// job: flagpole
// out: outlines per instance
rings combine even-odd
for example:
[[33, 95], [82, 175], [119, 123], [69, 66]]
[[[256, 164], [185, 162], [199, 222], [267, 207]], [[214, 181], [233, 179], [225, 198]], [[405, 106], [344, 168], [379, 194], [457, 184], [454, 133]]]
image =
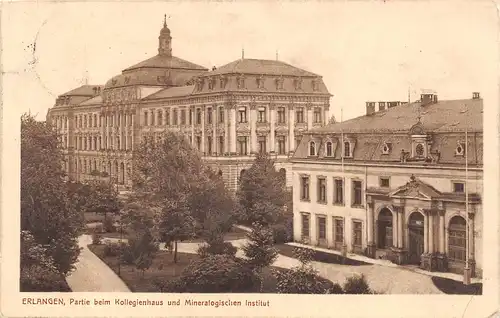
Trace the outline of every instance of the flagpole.
[[469, 265], [469, 251], [470, 247], [469, 234], [469, 211], [468, 178], [468, 116], [468, 110], [466, 104], [465, 115], [465, 149], [464, 147], [465, 153], [465, 180], [464, 184], [465, 196], [465, 209], [466, 231], [466, 236], [465, 240], [466, 244], [465, 248], [466, 254], [465, 260], [464, 275], [463, 279], [465, 285], [469, 285], [471, 276]]

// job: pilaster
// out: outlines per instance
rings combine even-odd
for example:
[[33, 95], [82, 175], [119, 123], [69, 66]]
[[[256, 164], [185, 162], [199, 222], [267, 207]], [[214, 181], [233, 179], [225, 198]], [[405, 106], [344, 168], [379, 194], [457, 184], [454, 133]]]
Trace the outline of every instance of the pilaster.
[[250, 105], [250, 123], [251, 133], [250, 138], [251, 148], [250, 153], [254, 154], [258, 152], [257, 145], [256, 124], [257, 120], [256, 109], [256, 105], [253, 101]]
[[270, 118], [270, 147], [269, 149], [270, 153], [275, 153], [275, 106], [272, 102], [269, 106]]
[[289, 112], [289, 126], [288, 124], [289, 130], [289, 136], [288, 140], [289, 148], [289, 153], [292, 155], [295, 149], [295, 138], [294, 131], [295, 127], [294, 104], [292, 103], [291, 102], [288, 108]]

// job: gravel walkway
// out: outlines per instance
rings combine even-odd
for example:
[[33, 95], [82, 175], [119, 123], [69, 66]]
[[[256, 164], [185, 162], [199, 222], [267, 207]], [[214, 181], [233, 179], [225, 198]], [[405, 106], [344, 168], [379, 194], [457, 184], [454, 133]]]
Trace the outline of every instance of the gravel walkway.
[[126, 285], [111, 269], [92, 252], [86, 246], [92, 242], [90, 235], [84, 235], [79, 238], [79, 244], [82, 249], [78, 260], [75, 265], [76, 269], [65, 279], [73, 292], [130, 292], [129, 288]]

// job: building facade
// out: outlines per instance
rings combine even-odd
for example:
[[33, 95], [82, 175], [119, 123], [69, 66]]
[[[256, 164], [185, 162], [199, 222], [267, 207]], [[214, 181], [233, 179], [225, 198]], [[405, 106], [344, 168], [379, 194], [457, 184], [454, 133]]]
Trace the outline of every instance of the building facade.
[[463, 273], [467, 261], [473, 275], [482, 276], [482, 205], [483, 181], [482, 100], [477, 92], [471, 99], [438, 101], [437, 94], [423, 94], [419, 102], [396, 105], [375, 111], [373, 103], [367, 103], [367, 115], [313, 130], [304, 135], [293, 157], [294, 240], [317, 246], [391, 260], [398, 264], [414, 264], [431, 271], [447, 271]]
[[130, 67], [110, 79], [104, 86], [94, 85], [85, 85], [59, 96], [53, 108], [49, 110], [47, 117], [59, 130], [66, 157], [64, 167], [71, 179], [79, 180], [98, 177], [109, 177], [118, 184], [131, 185], [130, 174], [133, 168], [133, 152], [145, 137], [152, 136], [166, 130], [181, 132], [189, 139], [190, 143], [200, 151], [203, 158], [221, 174], [229, 187], [235, 190], [241, 173], [251, 165], [255, 152], [269, 152], [276, 162], [276, 166], [287, 176], [287, 183], [291, 185], [291, 172], [289, 160], [304, 132], [315, 127], [322, 127], [328, 122], [329, 102], [331, 96], [320, 76], [280, 61], [242, 58], [220, 67], [211, 70], [172, 55], [172, 37], [165, 21], [159, 35], [158, 55]]

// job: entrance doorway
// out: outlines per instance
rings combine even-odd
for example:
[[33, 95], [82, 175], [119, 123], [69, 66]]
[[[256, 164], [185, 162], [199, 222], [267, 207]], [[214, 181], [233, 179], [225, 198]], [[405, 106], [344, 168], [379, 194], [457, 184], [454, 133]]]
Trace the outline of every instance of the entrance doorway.
[[408, 223], [409, 237], [409, 241], [408, 262], [411, 264], [420, 264], [421, 255], [424, 253], [424, 217], [420, 212], [415, 212], [410, 215], [410, 218]]
[[385, 249], [389, 248], [393, 246], [393, 215], [391, 211], [387, 208], [383, 208], [380, 212], [378, 218], [378, 249]]

